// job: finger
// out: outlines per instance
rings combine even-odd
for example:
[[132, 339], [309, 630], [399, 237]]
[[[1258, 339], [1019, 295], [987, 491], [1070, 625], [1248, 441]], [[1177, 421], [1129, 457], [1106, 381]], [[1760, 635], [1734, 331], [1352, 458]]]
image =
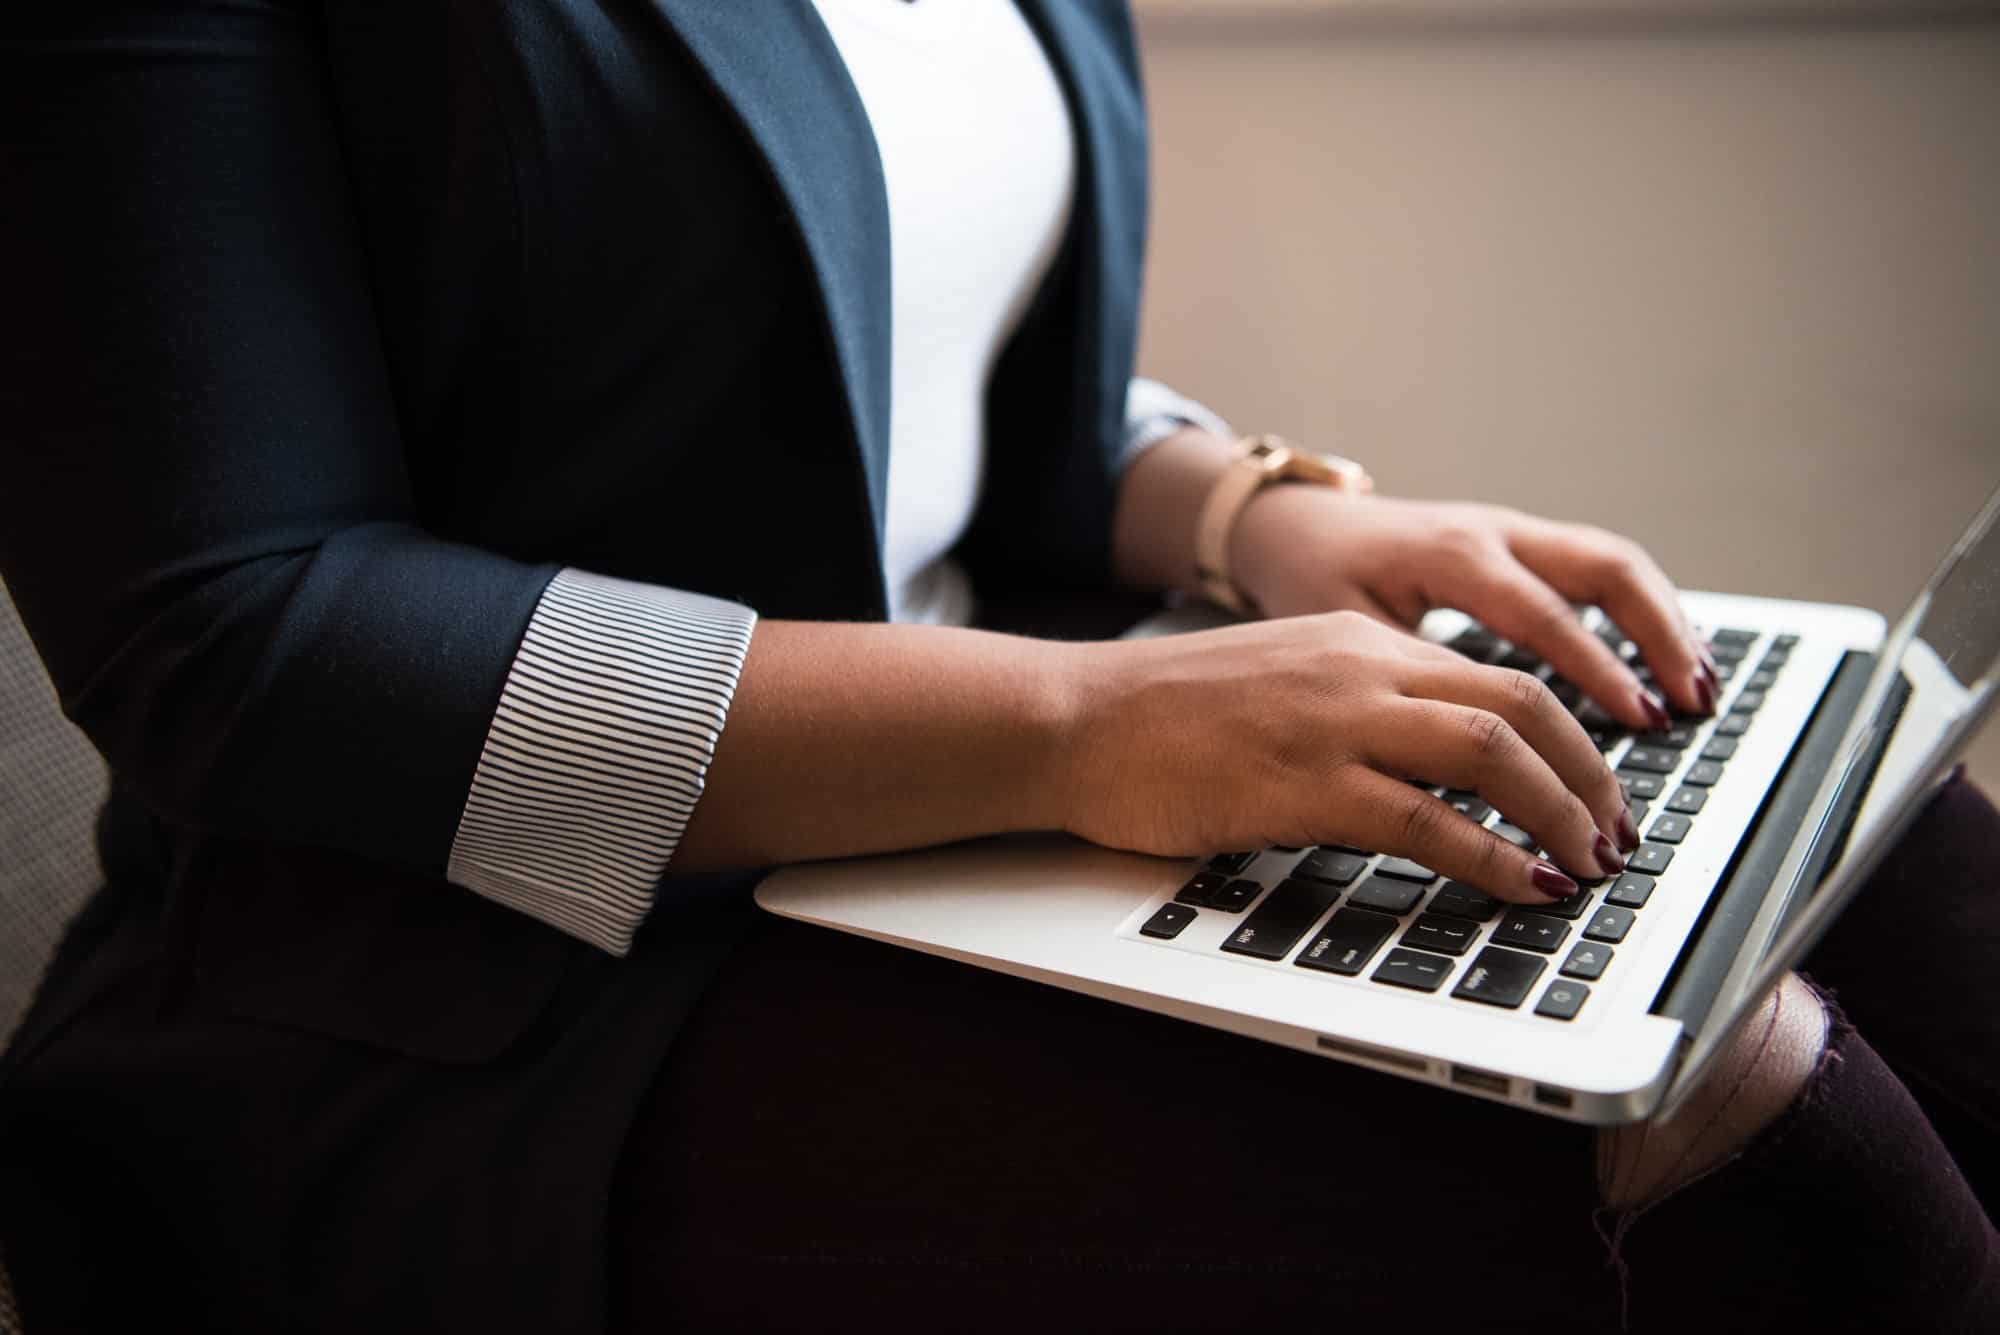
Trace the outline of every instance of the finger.
[[1508, 536], [1510, 549], [1528, 567], [1569, 600], [1597, 604], [1636, 645], [1663, 690], [1676, 706], [1691, 713], [1712, 714], [1717, 690], [1712, 663], [1705, 663], [1701, 644], [1688, 623], [1670, 579], [1642, 548], [1619, 536], [1589, 527], [1530, 520]]
[[1437, 699], [1404, 700], [1378, 711], [1360, 734], [1366, 760], [1378, 769], [1472, 791], [1528, 832], [1566, 872], [1592, 880], [1621, 871], [1624, 863], [1582, 799], [1567, 787], [1541, 755], [1498, 713]]
[[1358, 611], [1384, 625], [1397, 630], [1407, 630], [1409, 624], [1385, 604], [1368, 592], [1357, 588], [1349, 596], [1352, 610]]
[[1507, 552], [1479, 566], [1465, 595], [1475, 605], [1465, 608], [1496, 633], [1542, 657], [1560, 675], [1573, 682], [1611, 716], [1635, 730], [1662, 728], [1670, 723], [1663, 704], [1599, 638], [1584, 627], [1567, 600]]
[[1372, 769], [1353, 764], [1341, 777], [1342, 806], [1331, 821], [1337, 841], [1406, 858], [1506, 901], [1534, 905], [1557, 902], [1577, 892], [1577, 883], [1552, 864], [1541, 860], [1469, 820], [1436, 797]]
[[1540, 757], [1569, 792], [1580, 798], [1598, 830], [1627, 852], [1639, 844], [1637, 829], [1621, 787], [1597, 746], [1549, 689], [1534, 675], [1501, 668], [1460, 663], [1446, 667], [1417, 666], [1399, 684], [1407, 696], [1449, 702], [1501, 716]]

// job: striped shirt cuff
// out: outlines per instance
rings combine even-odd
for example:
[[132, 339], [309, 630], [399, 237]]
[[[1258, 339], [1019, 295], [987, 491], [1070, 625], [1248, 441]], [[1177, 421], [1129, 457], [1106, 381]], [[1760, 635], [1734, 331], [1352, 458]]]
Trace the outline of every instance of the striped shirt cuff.
[[1200, 427], [1219, 436], [1230, 437], [1235, 434], [1228, 423], [1205, 405], [1181, 395], [1166, 385], [1144, 378], [1134, 378], [1129, 382], [1125, 413], [1125, 436], [1118, 463], [1121, 473], [1150, 447], [1187, 426]]
[[625, 955], [699, 799], [757, 618], [749, 608], [703, 595], [564, 569], [547, 586], [510, 667], [451, 850], [446, 876], [452, 881], [616, 955]]

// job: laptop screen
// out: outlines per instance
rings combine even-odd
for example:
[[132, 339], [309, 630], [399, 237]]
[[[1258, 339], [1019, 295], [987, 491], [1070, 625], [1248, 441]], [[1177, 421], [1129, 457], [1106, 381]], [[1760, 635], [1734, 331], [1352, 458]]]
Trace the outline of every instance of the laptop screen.
[[2000, 697], [2000, 492], [1993, 494], [1887, 636], [1856, 711], [1811, 809], [1825, 814], [1854, 807], [1842, 800], [1851, 786], [1866, 792], [1850, 830], [1835, 828], [1826, 820], [1800, 829], [1773, 884], [1793, 886], [1786, 918], [1755, 968], [1744, 972], [1741, 985], [1711, 1009], [1676, 1083], [1685, 1088], [1745, 1011], [1800, 960], [1863, 885]]
[[[1881, 728], [1894, 727], [1882, 765], [1872, 775], [1849, 773], [1846, 780], [1870, 784], [1851, 838], [1815, 889], [1823, 893], [1858, 874], [1852, 863], [1865, 862], [1864, 877], [1900, 828], [1915, 812], [1922, 789], [1943, 776], [1949, 762], [1977, 730], [2000, 686], [2000, 522], [2000, 491], [1979, 512], [1900, 621], [1891, 629], [1860, 709], [1842, 746], [1850, 762], [1863, 756]], [[1880, 705], [1900, 678], [1910, 689], [1899, 719], [1879, 717]]]

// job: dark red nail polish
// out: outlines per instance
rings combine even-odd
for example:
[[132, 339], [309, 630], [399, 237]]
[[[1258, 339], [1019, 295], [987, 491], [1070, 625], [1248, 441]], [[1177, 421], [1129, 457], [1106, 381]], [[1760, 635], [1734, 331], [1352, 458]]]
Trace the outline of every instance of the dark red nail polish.
[[1631, 809], [1627, 806], [1621, 812], [1618, 822], [1618, 837], [1620, 846], [1624, 851], [1629, 852], [1637, 848], [1641, 841]]
[[1601, 832], [1596, 835], [1593, 852], [1599, 863], [1601, 870], [1607, 875], [1615, 875], [1624, 869], [1624, 859], [1613, 847], [1608, 839]]
[[1535, 888], [1543, 894], [1553, 900], [1564, 899], [1576, 893], [1578, 886], [1574, 880], [1549, 863], [1538, 861], [1531, 865], [1530, 879]]
[[1708, 714], [1714, 714], [1717, 694], [1717, 690], [1715, 684], [1705, 678], [1698, 678], [1695, 684], [1702, 711]]
[[1639, 707], [1651, 727], [1657, 730], [1665, 730], [1671, 726], [1671, 721], [1662, 701], [1651, 692], [1642, 688], [1638, 694]]

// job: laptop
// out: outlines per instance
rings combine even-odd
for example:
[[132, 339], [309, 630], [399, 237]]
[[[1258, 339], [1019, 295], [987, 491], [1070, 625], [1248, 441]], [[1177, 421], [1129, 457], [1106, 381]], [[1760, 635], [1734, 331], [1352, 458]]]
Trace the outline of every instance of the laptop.
[[[1801, 960], [1903, 832], [2000, 694], [2000, 493], [1994, 494], [1893, 628], [1862, 608], [1712, 593], [1685, 593], [1684, 607], [1710, 644], [1725, 679], [1716, 716], [1632, 736], [1539, 662], [1456, 613], [1432, 613], [1419, 632], [1478, 660], [1537, 672], [1576, 713], [1624, 783], [1645, 840], [1621, 875], [1586, 884], [1571, 900], [1547, 907], [1509, 906], [1410, 862], [1345, 847], [1236, 849], [1201, 859], [1160, 858], [1104, 849], [1063, 835], [1007, 836], [888, 856], [799, 865], [775, 872], [755, 895], [772, 912], [1573, 1121], [1614, 1125], [1672, 1111], [1780, 974]], [[1189, 607], [1161, 614], [1127, 633], [1154, 636], [1220, 623], [1220, 614]], [[1533, 842], [1473, 794], [1433, 789], [1466, 814], [1531, 847]], [[1633, 646], [1595, 609], [1585, 620], [1624, 657]]]

